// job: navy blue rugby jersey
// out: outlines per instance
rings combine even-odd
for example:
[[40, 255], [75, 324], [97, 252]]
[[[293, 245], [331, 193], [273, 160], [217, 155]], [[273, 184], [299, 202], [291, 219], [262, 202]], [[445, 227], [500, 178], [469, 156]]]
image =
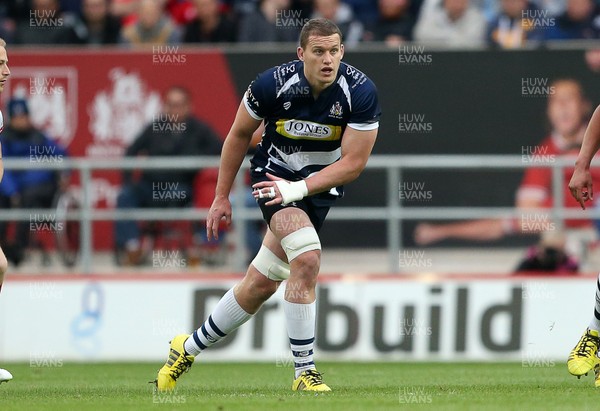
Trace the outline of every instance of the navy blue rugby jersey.
[[[303, 61], [296, 60], [267, 70], [259, 75], [249, 86], [243, 98], [244, 105], [252, 117], [258, 120], [264, 120], [265, 130], [256, 152], [251, 161], [253, 175], [259, 175], [268, 172], [289, 181], [296, 181], [306, 178], [340, 159], [341, 155], [341, 140], [347, 126], [357, 130], [373, 130], [379, 127], [380, 109], [375, 85], [365, 74], [352, 66], [341, 62], [336, 81], [320, 93], [319, 97], [315, 100], [303, 71], [304, 65]], [[342, 187], [330, 189], [329, 194], [336, 197], [342, 197]]]

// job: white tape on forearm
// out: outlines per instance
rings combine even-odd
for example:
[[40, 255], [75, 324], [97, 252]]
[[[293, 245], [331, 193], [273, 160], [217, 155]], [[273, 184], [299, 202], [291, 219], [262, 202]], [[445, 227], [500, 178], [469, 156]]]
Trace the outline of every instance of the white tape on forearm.
[[282, 197], [282, 205], [286, 205], [292, 202], [300, 200], [305, 197], [308, 193], [308, 189], [306, 184], [304, 180], [294, 182], [290, 182], [283, 180], [279, 180], [275, 182]]

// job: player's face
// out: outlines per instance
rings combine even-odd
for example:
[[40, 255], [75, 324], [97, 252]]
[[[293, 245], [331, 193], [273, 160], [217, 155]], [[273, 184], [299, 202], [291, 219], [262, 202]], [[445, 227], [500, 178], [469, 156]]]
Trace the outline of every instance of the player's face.
[[566, 137], [570, 136], [576, 133], [581, 129], [583, 120], [588, 106], [582, 95], [579, 86], [575, 83], [566, 81], [556, 83], [554, 87], [554, 93], [550, 95], [548, 103], [548, 117], [554, 130]]
[[8, 59], [6, 50], [4, 47], [0, 47], [0, 92], [2, 92], [4, 88], [6, 82], [10, 74], [10, 71], [8, 67]]
[[300, 60], [304, 61], [304, 73], [312, 87], [318, 90], [322, 90], [330, 85], [335, 81], [344, 52], [344, 48], [341, 42], [338, 33], [330, 36], [310, 36], [305, 49], [298, 47], [298, 56]]

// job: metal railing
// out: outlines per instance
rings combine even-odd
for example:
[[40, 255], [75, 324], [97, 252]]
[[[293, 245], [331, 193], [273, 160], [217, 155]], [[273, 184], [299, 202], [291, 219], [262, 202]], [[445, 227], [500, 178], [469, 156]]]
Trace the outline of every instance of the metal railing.
[[[386, 169], [386, 204], [379, 207], [334, 207], [328, 216], [328, 220], [373, 220], [386, 221], [387, 248], [389, 271], [394, 273], [399, 271], [399, 253], [402, 247], [402, 220], [437, 219], [441, 220], [519, 217], [523, 212], [513, 207], [406, 207], [401, 204], [399, 192], [403, 169], [497, 169], [552, 168], [552, 188], [554, 205], [552, 209], [532, 209], [527, 211], [545, 213], [551, 216], [557, 229], [562, 229], [565, 219], [579, 219], [600, 218], [600, 208], [586, 211], [563, 208], [563, 169], [573, 167], [575, 157], [556, 157], [549, 161], [534, 163], [524, 161], [521, 155], [375, 155], [370, 158], [367, 169]], [[67, 158], [52, 162], [38, 162], [25, 159], [4, 159], [5, 170], [33, 169], [74, 170], [79, 172], [81, 188], [80, 210], [67, 213], [67, 220], [80, 220], [80, 256], [81, 272], [92, 273], [92, 244], [93, 232], [92, 221], [111, 220], [204, 220], [209, 210], [196, 208], [181, 208], [175, 209], [153, 208], [119, 210], [113, 209], [98, 209], [92, 207], [91, 184], [93, 170], [173, 169], [191, 170], [218, 167], [219, 157], [154, 157], [150, 158], [125, 158], [113, 159]], [[260, 211], [256, 208], [247, 208], [243, 202], [246, 189], [243, 171], [237, 176], [232, 196], [232, 206], [234, 226], [232, 234], [234, 242], [238, 246], [244, 243], [247, 221], [261, 219]], [[30, 220], [32, 214], [53, 213], [53, 209], [11, 209], [0, 212], [0, 221]], [[242, 271], [246, 269], [246, 256], [240, 250], [244, 247], [239, 247], [233, 257], [233, 270]], [[249, 161], [244, 161], [242, 170], [249, 169]], [[600, 165], [596, 160], [593, 165]]]

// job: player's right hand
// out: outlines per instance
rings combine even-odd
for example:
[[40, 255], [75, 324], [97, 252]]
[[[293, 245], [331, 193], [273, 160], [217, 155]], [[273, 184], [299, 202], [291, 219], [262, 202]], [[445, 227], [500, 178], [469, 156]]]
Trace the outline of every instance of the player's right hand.
[[231, 223], [232, 211], [231, 204], [228, 198], [224, 196], [216, 196], [209, 210], [206, 222], [207, 237], [210, 242], [213, 239], [217, 240], [219, 236], [219, 227], [222, 219], [224, 219], [228, 227]]
[[593, 200], [593, 186], [591, 174], [588, 168], [575, 168], [574, 172], [569, 183], [569, 188], [572, 195], [579, 203], [584, 210], [585, 208], [585, 202]]

